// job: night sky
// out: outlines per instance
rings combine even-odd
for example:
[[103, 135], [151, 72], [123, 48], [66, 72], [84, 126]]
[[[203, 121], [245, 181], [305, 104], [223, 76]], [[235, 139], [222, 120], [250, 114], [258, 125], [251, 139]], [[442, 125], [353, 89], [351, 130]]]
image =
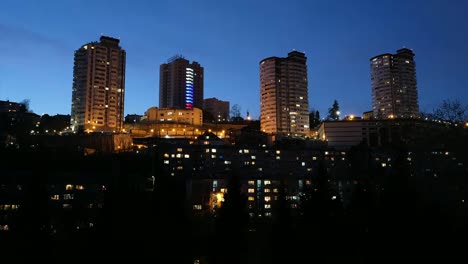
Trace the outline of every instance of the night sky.
[[358, 114], [371, 109], [369, 58], [384, 53], [395, 53], [397, 49], [404, 47], [411, 48], [415, 53], [420, 107], [422, 111], [430, 111], [444, 99], [457, 99], [468, 104], [468, 17], [466, 13], [468, 1], [408, 1], [324, 1], [252, 1], [160, 1], [100, 1], [84, 0], [66, 1], [0, 0], [0, 100], [19, 101], [30, 98], [32, 110], [39, 114], [70, 114], [71, 105], [74, 50], [86, 43], [99, 40], [101, 34], [120, 38], [127, 55], [125, 114], [142, 113], [152, 106], [158, 106], [159, 65], [175, 54], [181, 54], [191, 61], [198, 61], [205, 69], [205, 98], [216, 97], [241, 106], [243, 117], [248, 109], [254, 118], [259, 118], [259, 61], [270, 56], [284, 57], [293, 49], [305, 52], [308, 59], [309, 98], [310, 108], [319, 109], [323, 116], [336, 98], [339, 102], [342, 114]]

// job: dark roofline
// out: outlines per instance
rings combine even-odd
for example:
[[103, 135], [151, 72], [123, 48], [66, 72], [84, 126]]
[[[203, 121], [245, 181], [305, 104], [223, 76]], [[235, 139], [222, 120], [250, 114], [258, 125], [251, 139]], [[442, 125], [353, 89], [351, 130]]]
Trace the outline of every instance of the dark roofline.
[[373, 57], [369, 59], [371, 61], [375, 58], [381, 57], [387, 55], [393, 56], [393, 54], [389, 53], [384, 53]]
[[260, 64], [264, 61], [272, 59], [282, 59], [280, 57], [272, 56], [273, 57], [268, 57], [260, 61], [259, 64]]
[[398, 53], [405, 51], [410, 51], [408, 52], [415, 53], [411, 50], [413, 49], [405, 48], [400, 48], [402, 49], [398, 49], [397, 52]]
[[303, 55], [305, 58], [305, 52], [302, 52], [295, 50], [288, 52], [288, 56], [286, 57], [278, 57], [276, 56], [268, 57], [260, 61], [259, 64], [260, 64], [265, 61], [267, 60], [274, 59], [288, 59], [291, 55], [295, 53]]
[[118, 44], [120, 41], [120, 39], [108, 36], [102, 35], [100, 38], [101, 42], [103, 39], [114, 41], [116, 41]]
[[290, 56], [290, 54], [294, 53], [298, 53], [305, 56], [305, 52], [301, 52], [296, 50], [294, 50], [290, 52], [289, 51], [288, 56]]

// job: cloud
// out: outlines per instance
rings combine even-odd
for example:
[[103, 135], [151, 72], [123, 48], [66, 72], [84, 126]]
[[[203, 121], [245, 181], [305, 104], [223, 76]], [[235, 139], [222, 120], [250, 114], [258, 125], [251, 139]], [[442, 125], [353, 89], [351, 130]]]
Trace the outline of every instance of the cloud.
[[0, 36], [2, 36], [2, 41], [0, 41], [0, 57], [4, 58], [24, 58], [29, 56], [41, 49], [53, 50], [55, 54], [59, 55], [67, 53], [70, 53], [70, 49], [65, 44], [59, 40], [51, 38], [43, 34], [21, 27], [8, 25], [0, 23]]

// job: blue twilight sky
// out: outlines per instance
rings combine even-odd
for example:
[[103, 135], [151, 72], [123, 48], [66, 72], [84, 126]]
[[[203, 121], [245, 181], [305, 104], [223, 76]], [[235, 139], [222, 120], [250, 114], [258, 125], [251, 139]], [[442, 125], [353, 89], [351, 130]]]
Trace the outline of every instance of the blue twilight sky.
[[468, 1], [446, 0], [412, 0], [324, 1], [306, 0], [301, 1], [249, 0], [224, 1], [220, 0], [176, 1], [150, 0], [146, 1], [48, 0], [37, 1], [13, 0], [0, 0], [0, 100], [20, 101], [27, 98], [31, 100], [31, 109], [37, 113], [68, 114], [71, 108], [73, 52], [83, 44], [98, 40], [101, 34], [121, 38], [121, 45], [127, 52], [125, 114], [134, 113], [143, 114], [147, 108], [158, 105], [159, 65], [175, 54], [183, 54], [187, 59], [198, 61], [205, 69], [205, 98], [214, 97], [240, 105], [244, 116], [247, 109], [255, 119], [259, 117], [259, 61], [270, 56], [285, 56], [293, 49], [305, 52], [308, 59], [309, 98], [310, 108], [319, 109], [323, 116], [334, 100], [338, 100], [343, 114], [358, 114], [371, 109], [369, 58], [382, 53], [393, 52], [402, 47], [412, 48], [416, 55], [420, 108], [424, 111], [430, 111], [444, 99], [457, 99], [468, 104], [468, 17], [466, 13]]

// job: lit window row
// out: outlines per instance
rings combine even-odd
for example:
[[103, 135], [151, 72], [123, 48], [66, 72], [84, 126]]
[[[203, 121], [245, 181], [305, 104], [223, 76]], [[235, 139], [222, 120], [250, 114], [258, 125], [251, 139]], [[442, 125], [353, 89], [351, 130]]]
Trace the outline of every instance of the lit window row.
[[0, 210], [17, 210], [19, 207], [19, 205], [13, 204], [12, 205], [8, 204], [2, 205], [0, 203]]

